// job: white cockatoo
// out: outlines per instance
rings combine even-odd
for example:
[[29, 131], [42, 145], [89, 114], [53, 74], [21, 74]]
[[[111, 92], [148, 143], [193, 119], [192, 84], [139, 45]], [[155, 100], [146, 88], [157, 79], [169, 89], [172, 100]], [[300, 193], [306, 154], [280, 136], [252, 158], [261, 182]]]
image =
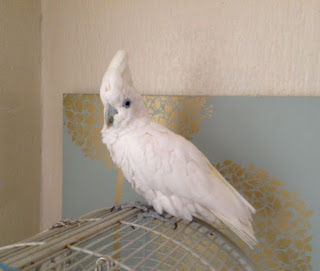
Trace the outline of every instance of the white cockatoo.
[[166, 212], [176, 217], [191, 221], [193, 216], [203, 217], [212, 222], [222, 222], [227, 226], [252, 248], [257, 243], [252, 226], [252, 216], [255, 212], [253, 206], [237, 192], [213, 166], [201, 151], [188, 140], [153, 121], [147, 114], [143, 99], [134, 87], [128, 64], [128, 57], [126, 52], [121, 50], [113, 58], [103, 78], [100, 90], [100, 95], [104, 108], [105, 122], [102, 131], [102, 141], [106, 145], [115, 164], [120, 167], [125, 177], [137, 192], [145, 198], [148, 203], [160, 214]]

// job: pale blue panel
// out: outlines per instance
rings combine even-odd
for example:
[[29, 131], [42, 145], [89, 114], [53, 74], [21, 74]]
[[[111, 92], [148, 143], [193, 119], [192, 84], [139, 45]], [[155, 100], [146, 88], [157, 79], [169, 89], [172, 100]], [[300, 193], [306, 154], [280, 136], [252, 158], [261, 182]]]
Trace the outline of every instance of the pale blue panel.
[[[246, 167], [251, 163], [257, 168], [267, 170], [270, 174], [286, 184], [285, 188], [291, 192], [298, 192], [298, 197], [304, 201], [308, 209], [312, 209], [314, 213], [311, 218], [312, 247], [314, 252], [320, 252], [320, 198], [319, 194], [320, 188], [320, 98], [277, 98], [219, 97], [211, 98], [214, 106], [213, 118], [202, 120], [200, 131], [195, 137], [193, 142], [206, 154], [211, 161], [221, 161], [229, 159]], [[313, 266], [319, 266], [320, 271], [319, 258], [312, 257]]]
[[[85, 157], [84, 153], [79, 146], [72, 142], [71, 135], [67, 133], [66, 127], [64, 127], [63, 132], [63, 203], [62, 214], [63, 218], [76, 218], [88, 212], [101, 208], [113, 206], [115, 197], [116, 183], [118, 171], [108, 169], [104, 163]], [[132, 188], [126, 180], [123, 187], [123, 197], [128, 201], [143, 200]]]
[[63, 218], [76, 218], [81, 215], [99, 208], [112, 205], [114, 201], [114, 193], [116, 185], [116, 180], [117, 172], [114, 170], [108, 170], [104, 163], [89, 160], [91, 159], [84, 156], [83, 150], [73, 142], [72, 143], [71, 135], [67, 133], [66, 129], [64, 126], [63, 135], [63, 205], [62, 214]]
[[[312, 209], [314, 213], [310, 219], [311, 223], [312, 244], [314, 255], [320, 251], [320, 201], [319, 197], [320, 183], [319, 173], [320, 163], [320, 98], [277, 98], [211, 97], [208, 102], [214, 105], [213, 117], [202, 120], [199, 133], [195, 135], [193, 141], [208, 157], [213, 162], [219, 162], [229, 159], [246, 167], [250, 164], [268, 171], [270, 175], [285, 183], [285, 189], [292, 193], [298, 191], [298, 197], [306, 203], [308, 209]], [[81, 149], [73, 143], [66, 127], [64, 127], [63, 142], [63, 217], [75, 218], [84, 213], [103, 207], [113, 205], [117, 174], [116, 170], [108, 170], [103, 163], [85, 157]], [[123, 193], [123, 198], [127, 201], [142, 199], [134, 192], [129, 184], [125, 181]], [[312, 264], [315, 270], [320, 270], [319, 258], [312, 256]]]

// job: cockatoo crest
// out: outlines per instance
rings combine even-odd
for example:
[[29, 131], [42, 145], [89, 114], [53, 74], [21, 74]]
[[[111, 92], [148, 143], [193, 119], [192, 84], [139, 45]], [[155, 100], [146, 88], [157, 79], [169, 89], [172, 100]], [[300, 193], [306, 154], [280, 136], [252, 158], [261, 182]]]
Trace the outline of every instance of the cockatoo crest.
[[112, 128], [120, 128], [125, 127], [132, 119], [133, 115], [135, 120], [137, 117], [145, 115], [145, 107], [141, 96], [134, 88], [128, 63], [128, 56], [126, 52], [120, 49], [113, 58], [107, 70], [104, 75], [100, 89], [100, 97], [105, 109], [105, 121], [109, 127], [112, 123]]

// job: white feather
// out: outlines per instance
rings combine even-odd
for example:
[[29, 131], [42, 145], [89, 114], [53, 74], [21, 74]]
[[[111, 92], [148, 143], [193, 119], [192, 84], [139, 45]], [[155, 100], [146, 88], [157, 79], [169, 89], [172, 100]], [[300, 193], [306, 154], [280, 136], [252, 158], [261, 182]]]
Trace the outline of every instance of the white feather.
[[[255, 210], [223, 177], [211, 164], [208, 160], [191, 142], [154, 122], [147, 115], [141, 97], [130, 83], [125, 87], [112, 89], [104, 94], [104, 85], [115, 78], [121, 78], [126, 81], [121, 75], [124, 69], [129, 71], [126, 54], [120, 53], [111, 67], [121, 67], [117, 74], [109, 73], [103, 79], [101, 90], [101, 98], [104, 104], [109, 103], [120, 111], [114, 118], [113, 126], [109, 127], [105, 125], [102, 131], [103, 142], [107, 145], [113, 160], [122, 170], [125, 176], [139, 194], [145, 197], [148, 203], [154, 206], [155, 210], [161, 214], [164, 210], [172, 215], [191, 221], [192, 216], [202, 216], [212, 222], [218, 220], [224, 223], [251, 247], [257, 243], [251, 223]], [[131, 98], [132, 106], [128, 109], [123, 110], [121, 101], [125, 98]]]

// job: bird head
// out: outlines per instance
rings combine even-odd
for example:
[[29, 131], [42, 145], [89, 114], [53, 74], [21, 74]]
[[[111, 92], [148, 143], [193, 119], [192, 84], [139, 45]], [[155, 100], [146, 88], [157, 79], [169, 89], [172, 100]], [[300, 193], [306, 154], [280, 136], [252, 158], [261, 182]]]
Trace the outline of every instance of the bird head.
[[100, 89], [100, 97], [104, 107], [104, 123], [107, 128], [113, 127], [116, 128], [123, 128], [130, 124], [131, 122], [140, 117], [145, 116], [146, 112], [144, 103], [140, 94], [136, 90], [133, 84], [130, 71], [128, 64], [128, 56], [126, 52], [121, 50], [116, 53], [103, 77]]

